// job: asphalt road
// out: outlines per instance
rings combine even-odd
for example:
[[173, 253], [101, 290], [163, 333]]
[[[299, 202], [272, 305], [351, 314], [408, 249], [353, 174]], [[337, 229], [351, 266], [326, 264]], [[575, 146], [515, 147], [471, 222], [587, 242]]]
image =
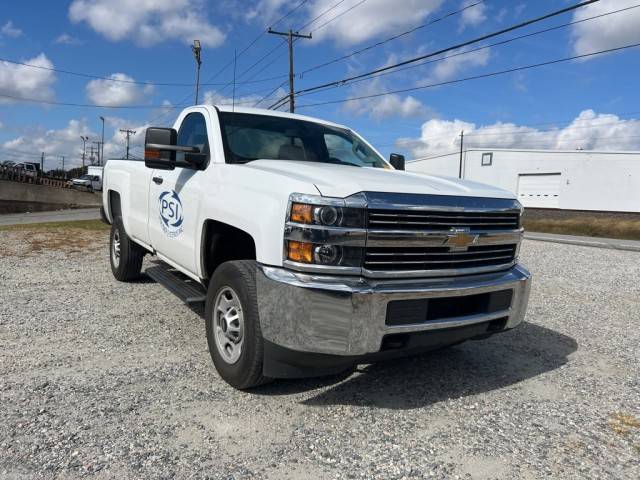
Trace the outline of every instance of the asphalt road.
[[90, 208], [62, 210], [47, 212], [38, 212], [0, 215], [0, 226], [9, 225], [15, 225], [41, 223], [91, 220], [100, 219], [99, 207]]
[[131, 284], [117, 283], [111, 275], [106, 255], [106, 234], [102, 231], [73, 244], [58, 238], [32, 246], [30, 233], [0, 231], [0, 427], [0, 478], [119, 478], [305, 479], [310, 478], [526, 478], [640, 478], [640, 282], [640, 253], [525, 240], [520, 257], [535, 275], [526, 324], [513, 331], [418, 357], [360, 368], [351, 376], [295, 381], [278, 381], [250, 392], [239, 392], [226, 385], [215, 373], [207, 349], [202, 318], [147, 278]]

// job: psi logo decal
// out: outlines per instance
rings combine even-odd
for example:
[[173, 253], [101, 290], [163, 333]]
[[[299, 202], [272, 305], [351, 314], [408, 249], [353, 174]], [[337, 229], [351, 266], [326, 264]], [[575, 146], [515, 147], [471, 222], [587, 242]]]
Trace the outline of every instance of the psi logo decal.
[[174, 190], [162, 192], [159, 197], [159, 215], [162, 229], [166, 235], [172, 238], [181, 234], [183, 230], [183, 219], [184, 221], [182, 204], [179, 196]]

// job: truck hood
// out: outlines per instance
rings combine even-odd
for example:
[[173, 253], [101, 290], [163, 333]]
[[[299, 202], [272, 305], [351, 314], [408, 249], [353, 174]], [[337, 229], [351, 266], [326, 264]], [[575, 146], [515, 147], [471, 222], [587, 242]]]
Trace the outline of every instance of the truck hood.
[[373, 168], [365, 168], [315, 162], [274, 160], [256, 160], [247, 164], [248, 167], [276, 174], [284, 175], [297, 180], [312, 183], [323, 196], [344, 198], [363, 191], [378, 192], [461, 196], [515, 199], [514, 193], [485, 184], [449, 177], [434, 176], [419, 173]]

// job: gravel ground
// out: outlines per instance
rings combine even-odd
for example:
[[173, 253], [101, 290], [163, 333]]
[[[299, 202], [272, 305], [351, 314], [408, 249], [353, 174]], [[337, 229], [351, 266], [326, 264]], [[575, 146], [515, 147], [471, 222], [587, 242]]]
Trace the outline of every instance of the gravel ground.
[[126, 285], [113, 280], [106, 258], [106, 233], [84, 233], [89, 241], [66, 250], [62, 241], [54, 249], [29, 249], [29, 237], [19, 232], [0, 232], [0, 461], [0, 478], [223, 478], [614, 478], [640, 478], [640, 330], [640, 253], [526, 241], [521, 256], [535, 277], [526, 324], [511, 332], [419, 357], [359, 368], [353, 375], [300, 381], [279, 381], [249, 393], [235, 391], [218, 378], [207, 351], [202, 318], [149, 279]]

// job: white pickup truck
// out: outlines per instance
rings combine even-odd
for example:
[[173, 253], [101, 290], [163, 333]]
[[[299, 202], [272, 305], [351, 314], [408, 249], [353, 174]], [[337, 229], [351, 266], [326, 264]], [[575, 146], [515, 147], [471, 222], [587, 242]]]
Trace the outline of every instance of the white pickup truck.
[[221, 377], [236, 388], [249, 388], [272, 378], [302, 377], [342, 372], [358, 364], [427, 351], [509, 330], [523, 322], [529, 295], [530, 273], [516, 262], [523, 233], [521, 222], [522, 207], [511, 193], [478, 183], [404, 172], [404, 156], [392, 155], [388, 163], [370, 144], [349, 128], [313, 118], [267, 110], [198, 105], [183, 110], [173, 128], [150, 128], [146, 130], [145, 161], [109, 160], [104, 170], [103, 215], [111, 225], [110, 260], [114, 277], [125, 282], [140, 276], [144, 254], [156, 255], [157, 261], [145, 272], [187, 303], [204, 302], [207, 339], [212, 360]]

